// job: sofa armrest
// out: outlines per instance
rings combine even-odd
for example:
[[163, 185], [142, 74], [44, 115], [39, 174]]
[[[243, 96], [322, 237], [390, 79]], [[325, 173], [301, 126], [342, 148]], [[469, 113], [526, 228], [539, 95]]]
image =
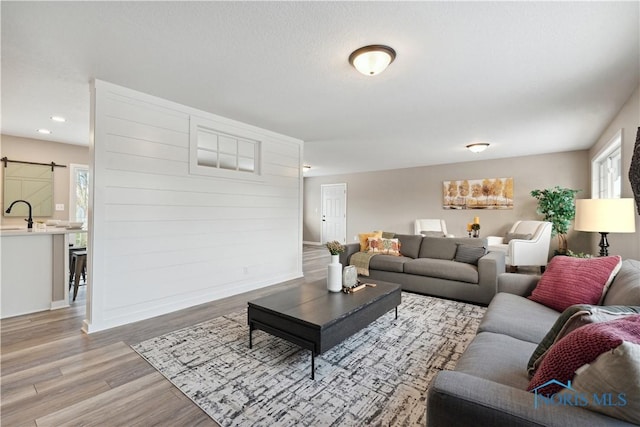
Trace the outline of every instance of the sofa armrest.
[[479, 282], [480, 284], [491, 283], [493, 287], [497, 289], [497, 279], [500, 274], [505, 272], [505, 255], [500, 252], [489, 252], [478, 260], [478, 266]]
[[501, 273], [498, 278], [498, 292], [505, 292], [525, 297], [529, 296], [538, 283], [540, 276], [538, 275], [530, 275], [510, 273]]
[[565, 405], [547, 405], [541, 402], [536, 409], [534, 394], [526, 391], [460, 372], [452, 371], [441, 371], [436, 376], [429, 387], [427, 401], [427, 427], [472, 426], [548, 426], [552, 427], [610, 425], [631, 426], [632, 424], [582, 408]]
[[349, 265], [349, 261], [351, 256], [355, 253], [359, 252], [360, 250], [360, 243], [352, 243], [344, 245], [345, 249], [345, 251], [340, 254], [339, 255], [339, 262], [344, 266], [342, 267]]

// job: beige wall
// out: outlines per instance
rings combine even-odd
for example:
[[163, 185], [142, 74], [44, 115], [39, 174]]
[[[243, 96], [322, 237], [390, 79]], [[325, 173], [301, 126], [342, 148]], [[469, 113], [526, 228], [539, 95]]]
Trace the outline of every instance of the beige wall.
[[[321, 242], [321, 207], [320, 184], [347, 183], [347, 241], [351, 241], [358, 233], [378, 229], [403, 233], [413, 233], [413, 221], [417, 218], [442, 218], [446, 220], [448, 231], [458, 236], [466, 236], [465, 225], [478, 215], [481, 221], [481, 235], [504, 235], [515, 221], [521, 219], [541, 219], [536, 213], [537, 201], [529, 195], [531, 190], [559, 186], [582, 190], [577, 197], [581, 198], [588, 197], [589, 187], [589, 171], [588, 150], [561, 153], [413, 168], [334, 176], [305, 178], [304, 201], [304, 241], [309, 242]], [[443, 210], [442, 205], [442, 181], [449, 180], [514, 177], [514, 209], [497, 211], [465, 210]], [[589, 247], [589, 238], [585, 233], [569, 232], [569, 249], [581, 252], [595, 252], [594, 248]], [[554, 237], [550, 253], [558, 246]]]
[[[589, 152], [589, 160], [594, 158], [619, 130], [622, 130], [622, 176], [622, 197], [633, 198], [631, 186], [629, 179], [629, 171], [635, 143], [637, 130], [640, 125], [640, 85], [634, 92], [611, 123], [605, 130]], [[608, 235], [610, 253], [622, 254], [624, 258], [640, 259], [640, 215], [636, 215], [636, 233], [624, 234], [620, 233]], [[592, 233], [593, 244], [597, 246], [600, 236], [596, 233]], [[583, 197], [591, 198], [591, 193]]]
[[[87, 147], [12, 136], [8, 135], [1, 135], [0, 148], [0, 157], [6, 157], [11, 160], [16, 160], [47, 163], [55, 162], [57, 164], [66, 165], [66, 168], [54, 168], [54, 204], [64, 204], [64, 211], [54, 211], [52, 219], [69, 220], [69, 164], [89, 164], [89, 148]], [[7, 217], [2, 216], [0, 220], [2, 225], [24, 225], [23, 218]], [[0, 193], [3, 188], [3, 178], [0, 178]]]

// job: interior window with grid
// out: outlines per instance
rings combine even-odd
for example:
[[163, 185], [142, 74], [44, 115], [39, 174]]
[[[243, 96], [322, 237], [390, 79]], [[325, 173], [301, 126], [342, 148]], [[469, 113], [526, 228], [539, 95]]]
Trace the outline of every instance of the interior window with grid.
[[197, 162], [198, 166], [208, 167], [252, 173], [256, 173], [257, 150], [259, 142], [209, 129], [199, 128], [197, 132]]

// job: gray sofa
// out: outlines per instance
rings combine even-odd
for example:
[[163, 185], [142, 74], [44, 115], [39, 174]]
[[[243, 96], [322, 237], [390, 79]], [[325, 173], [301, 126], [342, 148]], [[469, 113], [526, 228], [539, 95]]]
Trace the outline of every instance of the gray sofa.
[[[533, 290], [539, 277], [506, 273], [499, 276], [499, 292], [489, 306], [475, 337], [461, 357], [453, 371], [440, 371], [432, 382], [428, 393], [427, 416], [429, 427], [460, 426], [593, 426], [629, 426], [633, 424], [576, 406], [546, 406], [534, 407], [534, 394], [526, 391], [529, 381], [527, 373], [527, 363], [533, 352], [560, 314], [551, 309], [525, 298]], [[640, 306], [640, 262], [626, 259], [606, 295], [602, 305], [621, 305]]]
[[[459, 245], [486, 246], [486, 239], [431, 237], [419, 235], [395, 235], [401, 244], [400, 251], [403, 256], [377, 255], [371, 259], [369, 267], [369, 279], [399, 283], [403, 290], [419, 293], [483, 304], [488, 304], [497, 292], [497, 282], [499, 274], [505, 271], [504, 253], [488, 252], [477, 261], [477, 265], [455, 261]], [[339, 259], [343, 266], [349, 265], [350, 259], [353, 254], [360, 251], [359, 243], [347, 244]]]

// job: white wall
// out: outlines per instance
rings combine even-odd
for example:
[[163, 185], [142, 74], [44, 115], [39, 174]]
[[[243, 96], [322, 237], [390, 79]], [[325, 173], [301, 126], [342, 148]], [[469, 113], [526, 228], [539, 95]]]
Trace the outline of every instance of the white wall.
[[[504, 236], [516, 220], [543, 218], [536, 213], [537, 202], [530, 194], [531, 190], [558, 186], [582, 190], [576, 197], [583, 198], [589, 195], [589, 179], [588, 151], [583, 150], [561, 153], [460, 163], [335, 176], [305, 178], [304, 240], [310, 242], [320, 242], [321, 215], [320, 184], [347, 183], [347, 239], [351, 242], [356, 234], [379, 229], [399, 233], [413, 233], [413, 221], [418, 218], [442, 218], [446, 220], [448, 231], [457, 236], [466, 236], [466, 224], [472, 221], [474, 216], [479, 216], [481, 221], [481, 236], [494, 235]], [[499, 177], [514, 177], [514, 210], [443, 210], [442, 181], [452, 180], [494, 178]], [[569, 248], [577, 252], [596, 252], [597, 247], [590, 248], [588, 234], [570, 231], [569, 236]], [[550, 253], [557, 248], [557, 239], [553, 238]]]
[[[302, 141], [291, 138], [97, 80], [93, 90], [92, 108], [91, 185], [93, 189], [90, 212], [90, 282], [85, 330], [91, 332], [143, 319], [302, 276], [302, 182], [301, 173]], [[261, 181], [207, 177], [189, 174], [189, 130], [190, 116], [216, 121], [262, 141], [263, 153], [263, 172]]]

